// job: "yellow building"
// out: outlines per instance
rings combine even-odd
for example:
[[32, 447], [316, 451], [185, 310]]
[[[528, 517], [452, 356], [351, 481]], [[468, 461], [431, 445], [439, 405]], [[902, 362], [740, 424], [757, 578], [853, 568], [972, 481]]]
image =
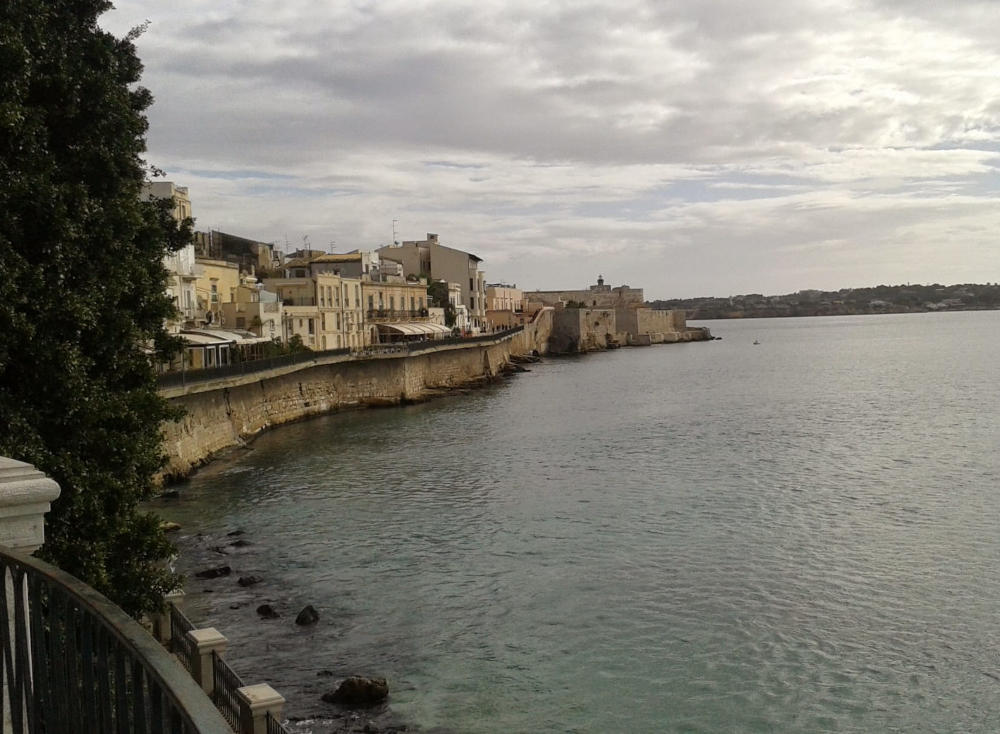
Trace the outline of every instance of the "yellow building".
[[222, 326], [223, 304], [234, 302], [236, 291], [240, 284], [239, 267], [235, 264], [224, 261], [204, 258], [196, 258], [198, 269], [198, 277], [195, 284], [198, 314], [204, 323]]

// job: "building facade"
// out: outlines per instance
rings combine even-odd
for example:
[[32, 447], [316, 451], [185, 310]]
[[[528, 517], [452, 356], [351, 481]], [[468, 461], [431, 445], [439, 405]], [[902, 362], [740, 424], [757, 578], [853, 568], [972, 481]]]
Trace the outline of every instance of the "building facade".
[[473, 254], [441, 245], [436, 234], [428, 233], [425, 241], [405, 241], [401, 244], [379, 248], [378, 253], [381, 259], [400, 263], [405, 275], [428, 276], [433, 280], [442, 280], [460, 285], [461, 304], [466, 307], [472, 328], [478, 330], [485, 326], [486, 298], [485, 273], [478, 269], [482, 259]]

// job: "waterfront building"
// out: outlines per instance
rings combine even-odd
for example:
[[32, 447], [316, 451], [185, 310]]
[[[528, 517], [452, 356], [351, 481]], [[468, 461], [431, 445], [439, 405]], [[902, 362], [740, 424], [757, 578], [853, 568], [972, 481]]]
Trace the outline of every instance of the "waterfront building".
[[[267, 290], [274, 292], [283, 304], [282, 340], [287, 341], [296, 335], [300, 337], [304, 345], [314, 350], [323, 350], [363, 346], [365, 342], [364, 325], [361, 307], [361, 281], [321, 272], [313, 276], [270, 278], [264, 280], [264, 285]], [[287, 267], [286, 271], [299, 272]]]
[[235, 263], [220, 260], [196, 257], [197, 279], [195, 284], [197, 303], [196, 322], [201, 325], [233, 326], [224, 322], [223, 305], [232, 302], [240, 282], [239, 266]]
[[482, 259], [472, 253], [441, 245], [437, 234], [428, 233], [425, 240], [405, 241], [401, 244], [382, 247], [377, 251], [382, 260], [390, 260], [400, 264], [406, 276], [420, 276], [459, 284], [460, 303], [465, 306], [468, 312], [472, 330], [479, 330], [486, 325], [486, 296], [485, 273], [478, 269]]
[[267, 290], [252, 276], [245, 276], [235, 291], [233, 300], [222, 305], [222, 322], [237, 329], [246, 329], [261, 337], [280, 340], [282, 336], [283, 306], [276, 293]]
[[[176, 317], [167, 321], [165, 325], [168, 333], [177, 334], [185, 327], [197, 325], [197, 306], [196, 283], [199, 274], [194, 247], [189, 244], [176, 251], [164, 256], [163, 263], [168, 273], [166, 288], [167, 295], [172, 300], [177, 311]], [[169, 199], [173, 202], [172, 213], [175, 220], [180, 223], [191, 216], [191, 203], [187, 187], [180, 187], [169, 181], [147, 182], [143, 185], [140, 195], [142, 200]]]
[[499, 284], [488, 284], [486, 288], [486, 319], [493, 328], [510, 328], [523, 322], [524, 300], [523, 292], [514, 285]]
[[284, 256], [272, 243], [262, 242], [215, 230], [204, 232], [194, 232], [194, 244], [198, 257], [235, 263], [241, 273], [252, 274], [277, 272], [283, 264]]

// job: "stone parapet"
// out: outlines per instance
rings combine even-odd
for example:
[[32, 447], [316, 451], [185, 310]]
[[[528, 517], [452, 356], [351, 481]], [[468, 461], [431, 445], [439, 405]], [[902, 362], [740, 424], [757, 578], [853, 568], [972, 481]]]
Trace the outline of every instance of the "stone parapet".
[[0, 456], [0, 545], [30, 554], [44, 543], [44, 515], [50, 508], [50, 503], [60, 495], [60, 487], [56, 482], [29, 464]]

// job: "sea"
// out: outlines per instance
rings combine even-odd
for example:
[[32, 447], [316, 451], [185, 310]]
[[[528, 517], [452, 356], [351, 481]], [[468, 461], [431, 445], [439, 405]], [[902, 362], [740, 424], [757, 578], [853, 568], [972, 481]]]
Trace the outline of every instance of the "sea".
[[[179, 524], [177, 569], [188, 574], [184, 609], [198, 626], [215, 626], [230, 639], [226, 657], [246, 683], [268, 682], [286, 697], [291, 731], [318, 734], [342, 727], [346, 714], [320, 699], [342, 677], [358, 674], [388, 679], [390, 702], [364, 716], [440, 734], [708, 732], [998, 732], [1000, 720], [1000, 311], [699, 322], [721, 339], [545, 359], [501, 383], [416, 405], [338, 413], [278, 428], [207, 466], [153, 508]], [[294, 617], [307, 604], [319, 611], [319, 623], [300, 628]], [[202, 581], [195, 571], [229, 565], [231, 576]], [[266, 602], [282, 616], [265, 621], [254, 610]], [[253, 575], [263, 581], [241, 588], [236, 579]]]

